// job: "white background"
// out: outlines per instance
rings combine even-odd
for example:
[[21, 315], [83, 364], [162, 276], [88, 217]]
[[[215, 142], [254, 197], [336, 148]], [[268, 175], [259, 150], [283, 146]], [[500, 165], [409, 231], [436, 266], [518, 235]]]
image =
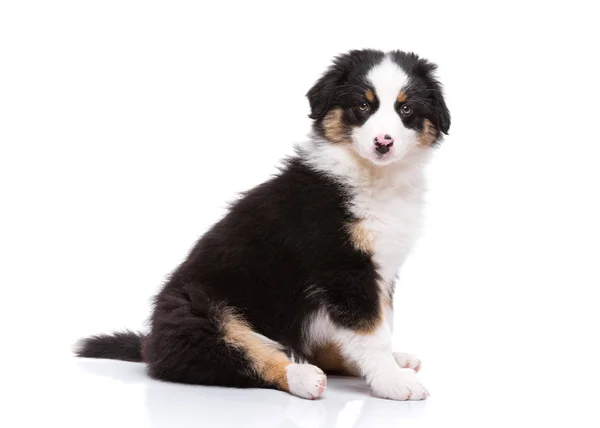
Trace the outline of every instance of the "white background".
[[[122, 426], [232, 426], [238, 416], [240, 426], [324, 426], [545, 426], [597, 426], [600, 374], [598, 288], [600, 170], [598, 21], [592, 2], [459, 3], [455, 2], [167, 2], [121, 1], [7, 1], [0, 3], [0, 182], [1, 390], [11, 396], [3, 399], [3, 426]], [[199, 387], [179, 391], [147, 380], [138, 364], [85, 365], [70, 356], [70, 345], [81, 336], [123, 328], [143, 329], [153, 294], [202, 233], [224, 213], [228, 200], [274, 174], [278, 160], [307, 135], [309, 125], [306, 92], [335, 55], [352, 48], [412, 50], [437, 63], [453, 119], [449, 135], [430, 166], [426, 233], [403, 270], [396, 297], [396, 346], [423, 358], [421, 378], [433, 396], [425, 403], [397, 403], [371, 398], [363, 388], [339, 409], [332, 404], [345, 394], [343, 381], [317, 403], [291, 398], [280, 408], [283, 392], [228, 391]]]

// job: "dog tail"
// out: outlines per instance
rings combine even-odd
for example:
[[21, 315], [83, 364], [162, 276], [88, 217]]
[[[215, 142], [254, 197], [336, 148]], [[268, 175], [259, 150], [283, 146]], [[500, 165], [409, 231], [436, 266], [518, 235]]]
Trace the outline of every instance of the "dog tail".
[[91, 358], [114, 359], [127, 361], [140, 362], [143, 360], [141, 350], [144, 337], [141, 333], [130, 331], [125, 331], [112, 334], [105, 334], [97, 335], [81, 339], [74, 345], [73, 351], [77, 357]]

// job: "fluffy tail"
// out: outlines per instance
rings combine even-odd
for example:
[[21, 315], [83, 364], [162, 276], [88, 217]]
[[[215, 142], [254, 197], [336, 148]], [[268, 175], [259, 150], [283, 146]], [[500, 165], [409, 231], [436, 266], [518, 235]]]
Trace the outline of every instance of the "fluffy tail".
[[74, 348], [74, 352], [78, 357], [93, 358], [113, 359], [137, 362], [141, 362], [142, 358], [141, 351], [143, 336], [142, 334], [130, 331], [124, 331], [115, 333], [110, 335], [106, 334], [92, 336], [87, 338], [81, 339], [77, 342]]

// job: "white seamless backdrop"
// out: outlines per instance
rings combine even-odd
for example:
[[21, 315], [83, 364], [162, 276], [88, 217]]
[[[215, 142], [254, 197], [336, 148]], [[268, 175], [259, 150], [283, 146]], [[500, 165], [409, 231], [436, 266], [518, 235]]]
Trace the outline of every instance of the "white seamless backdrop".
[[[332, 388], [319, 403], [292, 401], [284, 411], [274, 403], [282, 393], [272, 392], [264, 402], [254, 402], [251, 390], [237, 407], [241, 426], [249, 426], [251, 413], [262, 426], [446, 426], [600, 426], [595, 410], [599, 397], [598, 294], [600, 143], [597, 130], [600, 68], [597, 44], [600, 37], [592, 2], [291, 2], [21, 1], [0, 3], [0, 251], [2, 391], [9, 397], [3, 425], [122, 426], [228, 426], [233, 394], [216, 403], [181, 393], [176, 400], [160, 390], [149, 402], [124, 364], [102, 366], [104, 376], [96, 380], [70, 354], [70, 345], [81, 336], [123, 328], [143, 329], [153, 294], [202, 233], [224, 213], [229, 200], [273, 174], [280, 159], [306, 137], [310, 124], [305, 93], [336, 54], [355, 48], [412, 50], [437, 63], [452, 116], [452, 129], [430, 165], [426, 231], [402, 271], [396, 293], [395, 348], [417, 354], [423, 361], [421, 378], [433, 396], [425, 403], [394, 403], [370, 413], [364, 409], [376, 402], [365, 389], [337, 413], [330, 404], [341, 391]], [[170, 417], [154, 417], [147, 402]], [[286, 414], [274, 423], [271, 415]]]

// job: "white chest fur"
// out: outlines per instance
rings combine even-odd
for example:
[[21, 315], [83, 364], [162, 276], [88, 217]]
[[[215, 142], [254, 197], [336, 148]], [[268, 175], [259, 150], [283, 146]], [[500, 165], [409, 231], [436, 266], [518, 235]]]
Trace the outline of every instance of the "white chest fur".
[[382, 278], [385, 283], [393, 284], [399, 269], [415, 242], [421, 231], [422, 217], [422, 187], [414, 185], [405, 185], [401, 187], [390, 187], [383, 179], [369, 183], [368, 187], [357, 187], [350, 209], [357, 218], [362, 220], [361, 225], [366, 231], [372, 240], [373, 252], [372, 258], [375, 263]]

